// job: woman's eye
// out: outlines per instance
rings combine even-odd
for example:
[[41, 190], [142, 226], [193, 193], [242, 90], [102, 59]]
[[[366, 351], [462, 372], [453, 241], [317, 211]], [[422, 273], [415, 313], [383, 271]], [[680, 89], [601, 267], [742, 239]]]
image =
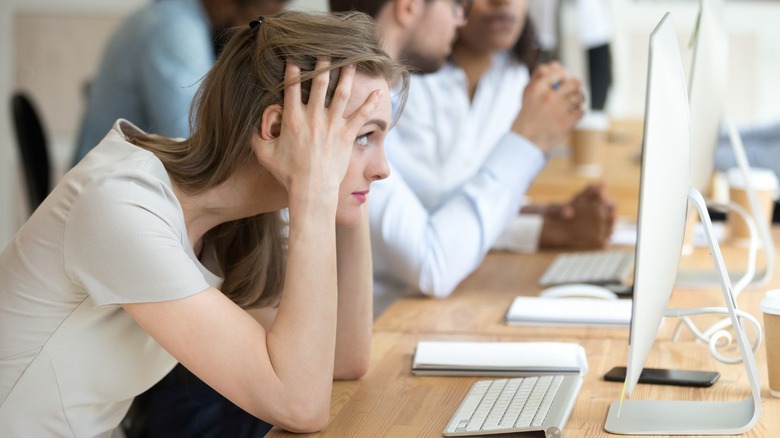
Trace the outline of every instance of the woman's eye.
[[373, 133], [367, 133], [365, 134], [357, 137], [355, 141], [355, 143], [361, 146], [365, 146], [368, 145], [369, 141], [368, 137]]

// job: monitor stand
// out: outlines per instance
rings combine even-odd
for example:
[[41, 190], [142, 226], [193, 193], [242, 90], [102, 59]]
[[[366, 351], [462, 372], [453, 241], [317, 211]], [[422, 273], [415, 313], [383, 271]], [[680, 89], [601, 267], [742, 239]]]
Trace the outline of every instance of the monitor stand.
[[[741, 137], [735, 125], [728, 116], [724, 115], [723, 122], [727, 129], [737, 164], [742, 173], [745, 180], [750, 210], [759, 234], [766, 263], [766, 269], [754, 273], [754, 278], [746, 287], [755, 288], [766, 286], [772, 278], [776, 252], [774, 244], [769, 227], [766, 223], [757, 196], [750, 183], [749, 174], [750, 168], [744, 148]], [[675, 285], [682, 288], [692, 288], [711, 287], [719, 282], [718, 273], [711, 270], [683, 270], [678, 272]], [[741, 278], [746, 272], [731, 272], [727, 272], [731, 279]]]
[[702, 219], [709, 246], [726, 303], [750, 386], [752, 396], [740, 401], [689, 401], [667, 400], [629, 400], [614, 402], [610, 405], [605, 425], [606, 432], [619, 434], [654, 435], [725, 435], [740, 434], [749, 430], [757, 423], [760, 413], [760, 381], [756, 361], [741, 320], [736, 315], [737, 306], [716, 237], [715, 237], [703, 197], [694, 187], [689, 190], [689, 199], [696, 207]]

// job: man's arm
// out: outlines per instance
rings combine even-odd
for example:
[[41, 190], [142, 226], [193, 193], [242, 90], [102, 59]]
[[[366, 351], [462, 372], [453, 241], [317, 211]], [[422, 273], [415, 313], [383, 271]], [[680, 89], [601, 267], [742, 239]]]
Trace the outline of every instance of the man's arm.
[[463, 185], [437, 210], [429, 212], [398, 172], [393, 172], [388, 179], [373, 184], [371, 201], [369, 206], [375, 273], [388, 274], [407, 285], [417, 288], [429, 296], [442, 298], [450, 295], [457, 285], [480, 264], [493, 242], [519, 210], [526, 190], [545, 163], [544, 155], [538, 148], [514, 133], [507, 133], [486, 160], [476, 175]]

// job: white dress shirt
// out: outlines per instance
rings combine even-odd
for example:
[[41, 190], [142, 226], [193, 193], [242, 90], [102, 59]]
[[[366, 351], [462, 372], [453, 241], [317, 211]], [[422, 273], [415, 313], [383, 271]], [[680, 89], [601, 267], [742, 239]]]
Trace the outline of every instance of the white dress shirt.
[[[469, 101], [465, 73], [450, 63], [437, 73], [412, 77], [407, 104], [394, 129], [388, 134], [385, 145], [392, 171], [390, 178], [373, 184], [369, 203], [375, 276], [375, 314], [379, 313], [397, 297], [414, 292], [441, 298], [450, 295], [457, 285], [479, 265], [498, 237], [517, 217], [526, 191], [545, 163], [545, 156], [535, 145], [509, 130], [521, 106], [523, 90], [529, 79], [527, 68], [513, 60], [508, 53], [495, 55], [493, 64], [480, 81], [473, 100]], [[518, 246], [536, 249], [542, 218], [533, 215], [528, 222], [529, 228], [517, 233]]]

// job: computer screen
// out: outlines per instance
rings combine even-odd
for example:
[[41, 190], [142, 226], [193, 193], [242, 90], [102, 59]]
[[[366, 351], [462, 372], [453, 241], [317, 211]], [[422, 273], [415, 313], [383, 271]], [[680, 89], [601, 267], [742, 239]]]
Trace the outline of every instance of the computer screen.
[[[689, 80], [689, 101], [691, 132], [691, 185], [705, 196], [713, 194], [710, 185], [714, 168], [714, 158], [719, 134], [728, 112], [725, 103], [726, 89], [740, 86], [727, 83], [728, 59], [728, 40], [724, 20], [724, 0], [700, 0], [699, 13], [692, 34], [692, 59]], [[740, 280], [735, 283], [737, 295], [744, 287], [743, 278], [747, 281], [747, 285], [754, 288], [765, 286], [773, 276], [775, 261], [775, 246], [762, 214], [751, 201], [750, 213], [756, 221], [760, 243], [764, 248], [765, 268], [755, 272], [753, 262], [749, 260], [749, 270], [730, 270], [730, 278]], [[718, 283], [717, 273], [710, 270], [686, 269], [678, 272], [677, 285], [684, 287], [711, 287]], [[746, 158], [742, 164], [739, 156], [744, 157], [744, 152], [736, 132], [730, 141], [738, 166], [745, 176], [750, 170]], [[738, 214], [732, 210], [729, 214]]]
[[689, 94], [691, 152], [691, 185], [706, 196], [710, 191], [710, 183], [714, 167], [715, 150], [720, 129], [720, 123], [725, 104], [725, 94], [727, 87], [727, 39], [723, 21], [723, 0], [701, 0], [698, 18], [692, 34], [693, 48], [688, 86]]
[[632, 316], [624, 392], [629, 396], [635, 388], [664, 316], [674, 285], [681, 254], [689, 194], [704, 220], [711, 252], [720, 280], [721, 286], [751, 389], [750, 397], [734, 402], [719, 400], [622, 400], [611, 403], [604, 429], [611, 433], [653, 435], [725, 435], [745, 432], [756, 424], [760, 415], [761, 397], [757, 365], [743, 326], [737, 315], [736, 305], [724, 263], [708, 217], [704, 200], [690, 185], [691, 135], [687, 90], [674, 27], [667, 12], [650, 36], [644, 139], [642, 155]]
[[689, 111], [685, 77], [675, 31], [668, 13], [660, 22], [650, 36], [640, 186], [635, 257], [634, 290], [626, 385], [626, 393], [631, 395], [654, 341], [674, 286], [682, 249], [690, 185], [691, 159]]

